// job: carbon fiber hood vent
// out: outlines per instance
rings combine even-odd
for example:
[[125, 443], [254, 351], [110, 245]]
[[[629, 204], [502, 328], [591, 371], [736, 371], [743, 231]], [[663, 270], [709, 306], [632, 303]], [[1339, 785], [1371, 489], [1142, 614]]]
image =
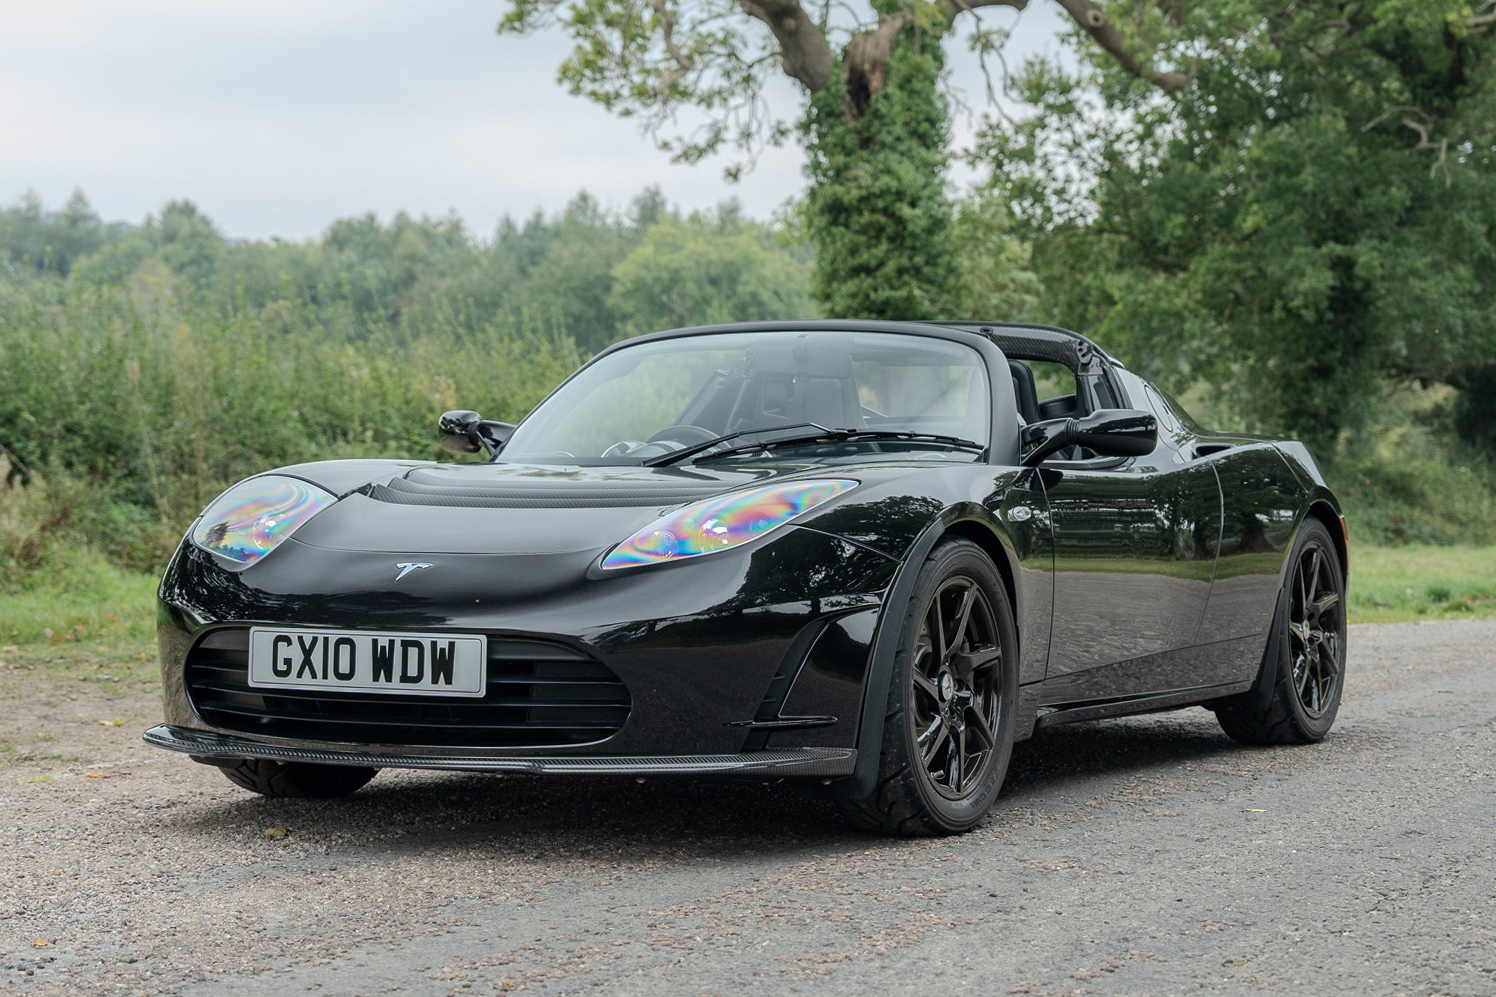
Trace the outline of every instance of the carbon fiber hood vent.
[[382, 484], [372, 484], [361, 490], [367, 497], [384, 503], [446, 507], [534, 509], [666, 507], [715, 495], [752, 481], [754, 476], [738, 474], [707, 479], [678, 477], [657, 472], [606, 475], [541, 472], [528, 469], [458, 467], [453, 469], [420, 468]]

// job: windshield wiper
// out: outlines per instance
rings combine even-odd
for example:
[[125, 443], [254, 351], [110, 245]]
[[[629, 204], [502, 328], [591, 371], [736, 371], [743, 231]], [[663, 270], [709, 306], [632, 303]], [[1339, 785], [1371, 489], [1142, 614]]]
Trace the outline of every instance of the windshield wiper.
[[[779, 447], [834, 443], [892, 440], [934, 443], [981, 452], [986, 449], [983, 444], [951, 435], [892, 430], [867, 430], [829, 429], [811, 424], [821, 432], [751, 443], [733, 447], [707, 455], [710, 459]], [[750, 432], [764, 432], [760, 430], [736, 434], [661, 456], [645, 462], [646, 466], [659, 466], [679, 460]], [[799, 427], [772, 427], [779, 430]]]
[[823, 434], [837, 432], [819, 424], [808, 422], [802, 423], [742, 430], [720, 436], [704, 442], [683, 447], [649, 459], [642, 462], [642, 466], [666, 466], [729, 441], [749, 435], [798, 429], [813, 428]]

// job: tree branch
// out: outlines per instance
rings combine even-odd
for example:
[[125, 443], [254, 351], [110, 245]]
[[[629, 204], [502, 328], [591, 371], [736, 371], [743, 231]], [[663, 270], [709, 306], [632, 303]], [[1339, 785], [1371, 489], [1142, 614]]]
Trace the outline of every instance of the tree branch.
[[1413, 147], [1413, 151], [1437, 150], [1440, 154], [1430, 170], [1430, 179], [1443, 172], [1446, 182], [1446, 188], [1452, 186], [1452, 175], [1447, 163], [1449, 142], [1447, 137], [1435, 142], [1430, 138], [1435, 122], [1432, 117], [1418, 108], [1404, 105], [1395, 105], [1362, 127], [1362, 133], [1367, 132], [1400, 112], [1410, 111], [1424, 120], [1420, 121], [1405, 116], [1400, 123], [1420, 136], [1418, 143]]
[[937, 4], [941, 9], [948, 23], [952, 21], [963, 12], [983, 7], [998, 6], [1008, 6], [1020, 11], [1025, 10], [1030, 0], [938, 0]]
[[1182, 73], [1161, 72], [1152, 73], [1147, 66], [1139, 62], [1128, 50], [1124, 34], [1109, 21], [1100, 7], [1090, 0], [1056, 0], [1083, 29], [1129, 73], [1139, 78], [1148, 80], [1166, 92], [1176, 92], [1189, 88], [1193, 83], [1193, 77]]
[[653, 7], [660, 21], [665, 49], [677, 66], [653, 85], [654, 92], [661, 95], [667, 94], [693, 67], [692, 61], [681, 52], [674, 39], [675, 18], [671, 13], [667, 5], [667, 0], [653, 0]]
[[1465, 21], [1466, 29], [1472, 34], [1483, 32], [1496, 21], [1496, 12], [1491, 12], [1491, 8], [1496, 5], [1488, 1], [1480, 7], [1478, 12], [1474, 14]]
[[747, 14], [765, 23], [778, 41], [782, 57], [782, 67], [785, 74], [800, 82], [813, 93], [823, 90], [829, 81], [834, 62], [832, 52], [817, 24], [801, 7], [797, 0], [739, 0], [740, 7]]

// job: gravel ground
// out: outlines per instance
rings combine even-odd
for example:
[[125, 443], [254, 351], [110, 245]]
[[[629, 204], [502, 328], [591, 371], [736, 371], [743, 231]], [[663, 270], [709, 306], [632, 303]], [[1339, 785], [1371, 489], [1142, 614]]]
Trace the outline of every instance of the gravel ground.
[[759, 784], [559, 780], [388, 771], [350, 800], [333, 802], [264, 800], [235, 789], [214, 770], [137, 743], [157, 709], [148, 684], [75, 679], [63, 693], [45, 671], [9, 672], [0, 688], [0, 741], [28, 746], [0, 758], [0, 992], [48, 994], [490, 994], [495, 992], [665, 994], [905, 992], [931, 985], [953, 994], [1122, 994], [1253, 993], [1496, 995], [1496, 620], [1352, 627], [1349, 690], [1337, 729], [1321, 746], [1248, 750], [1232, 744], [1203, 710], [1057, 728], [1017, 748], [1004, 797], [987, 825], [961, 838], [894, 842], [851, 833], [829, 807]]

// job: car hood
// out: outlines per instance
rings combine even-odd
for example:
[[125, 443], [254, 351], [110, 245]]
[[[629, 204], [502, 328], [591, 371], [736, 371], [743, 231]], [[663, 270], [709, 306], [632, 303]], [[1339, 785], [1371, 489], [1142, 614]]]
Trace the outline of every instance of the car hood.
[[292, 537], [300, 544], [338, 550], [383, 552], [549, 554], [593, 550], [615, 544], [674, 507], [805, 470], [803, 465], [739, 469], [611, 467], [566, 467], [514, 464], [401, 464], [353, 460], [288, 468], [275, 472], [303, 477], [341, 496], [341, 500], [312, 519]]

